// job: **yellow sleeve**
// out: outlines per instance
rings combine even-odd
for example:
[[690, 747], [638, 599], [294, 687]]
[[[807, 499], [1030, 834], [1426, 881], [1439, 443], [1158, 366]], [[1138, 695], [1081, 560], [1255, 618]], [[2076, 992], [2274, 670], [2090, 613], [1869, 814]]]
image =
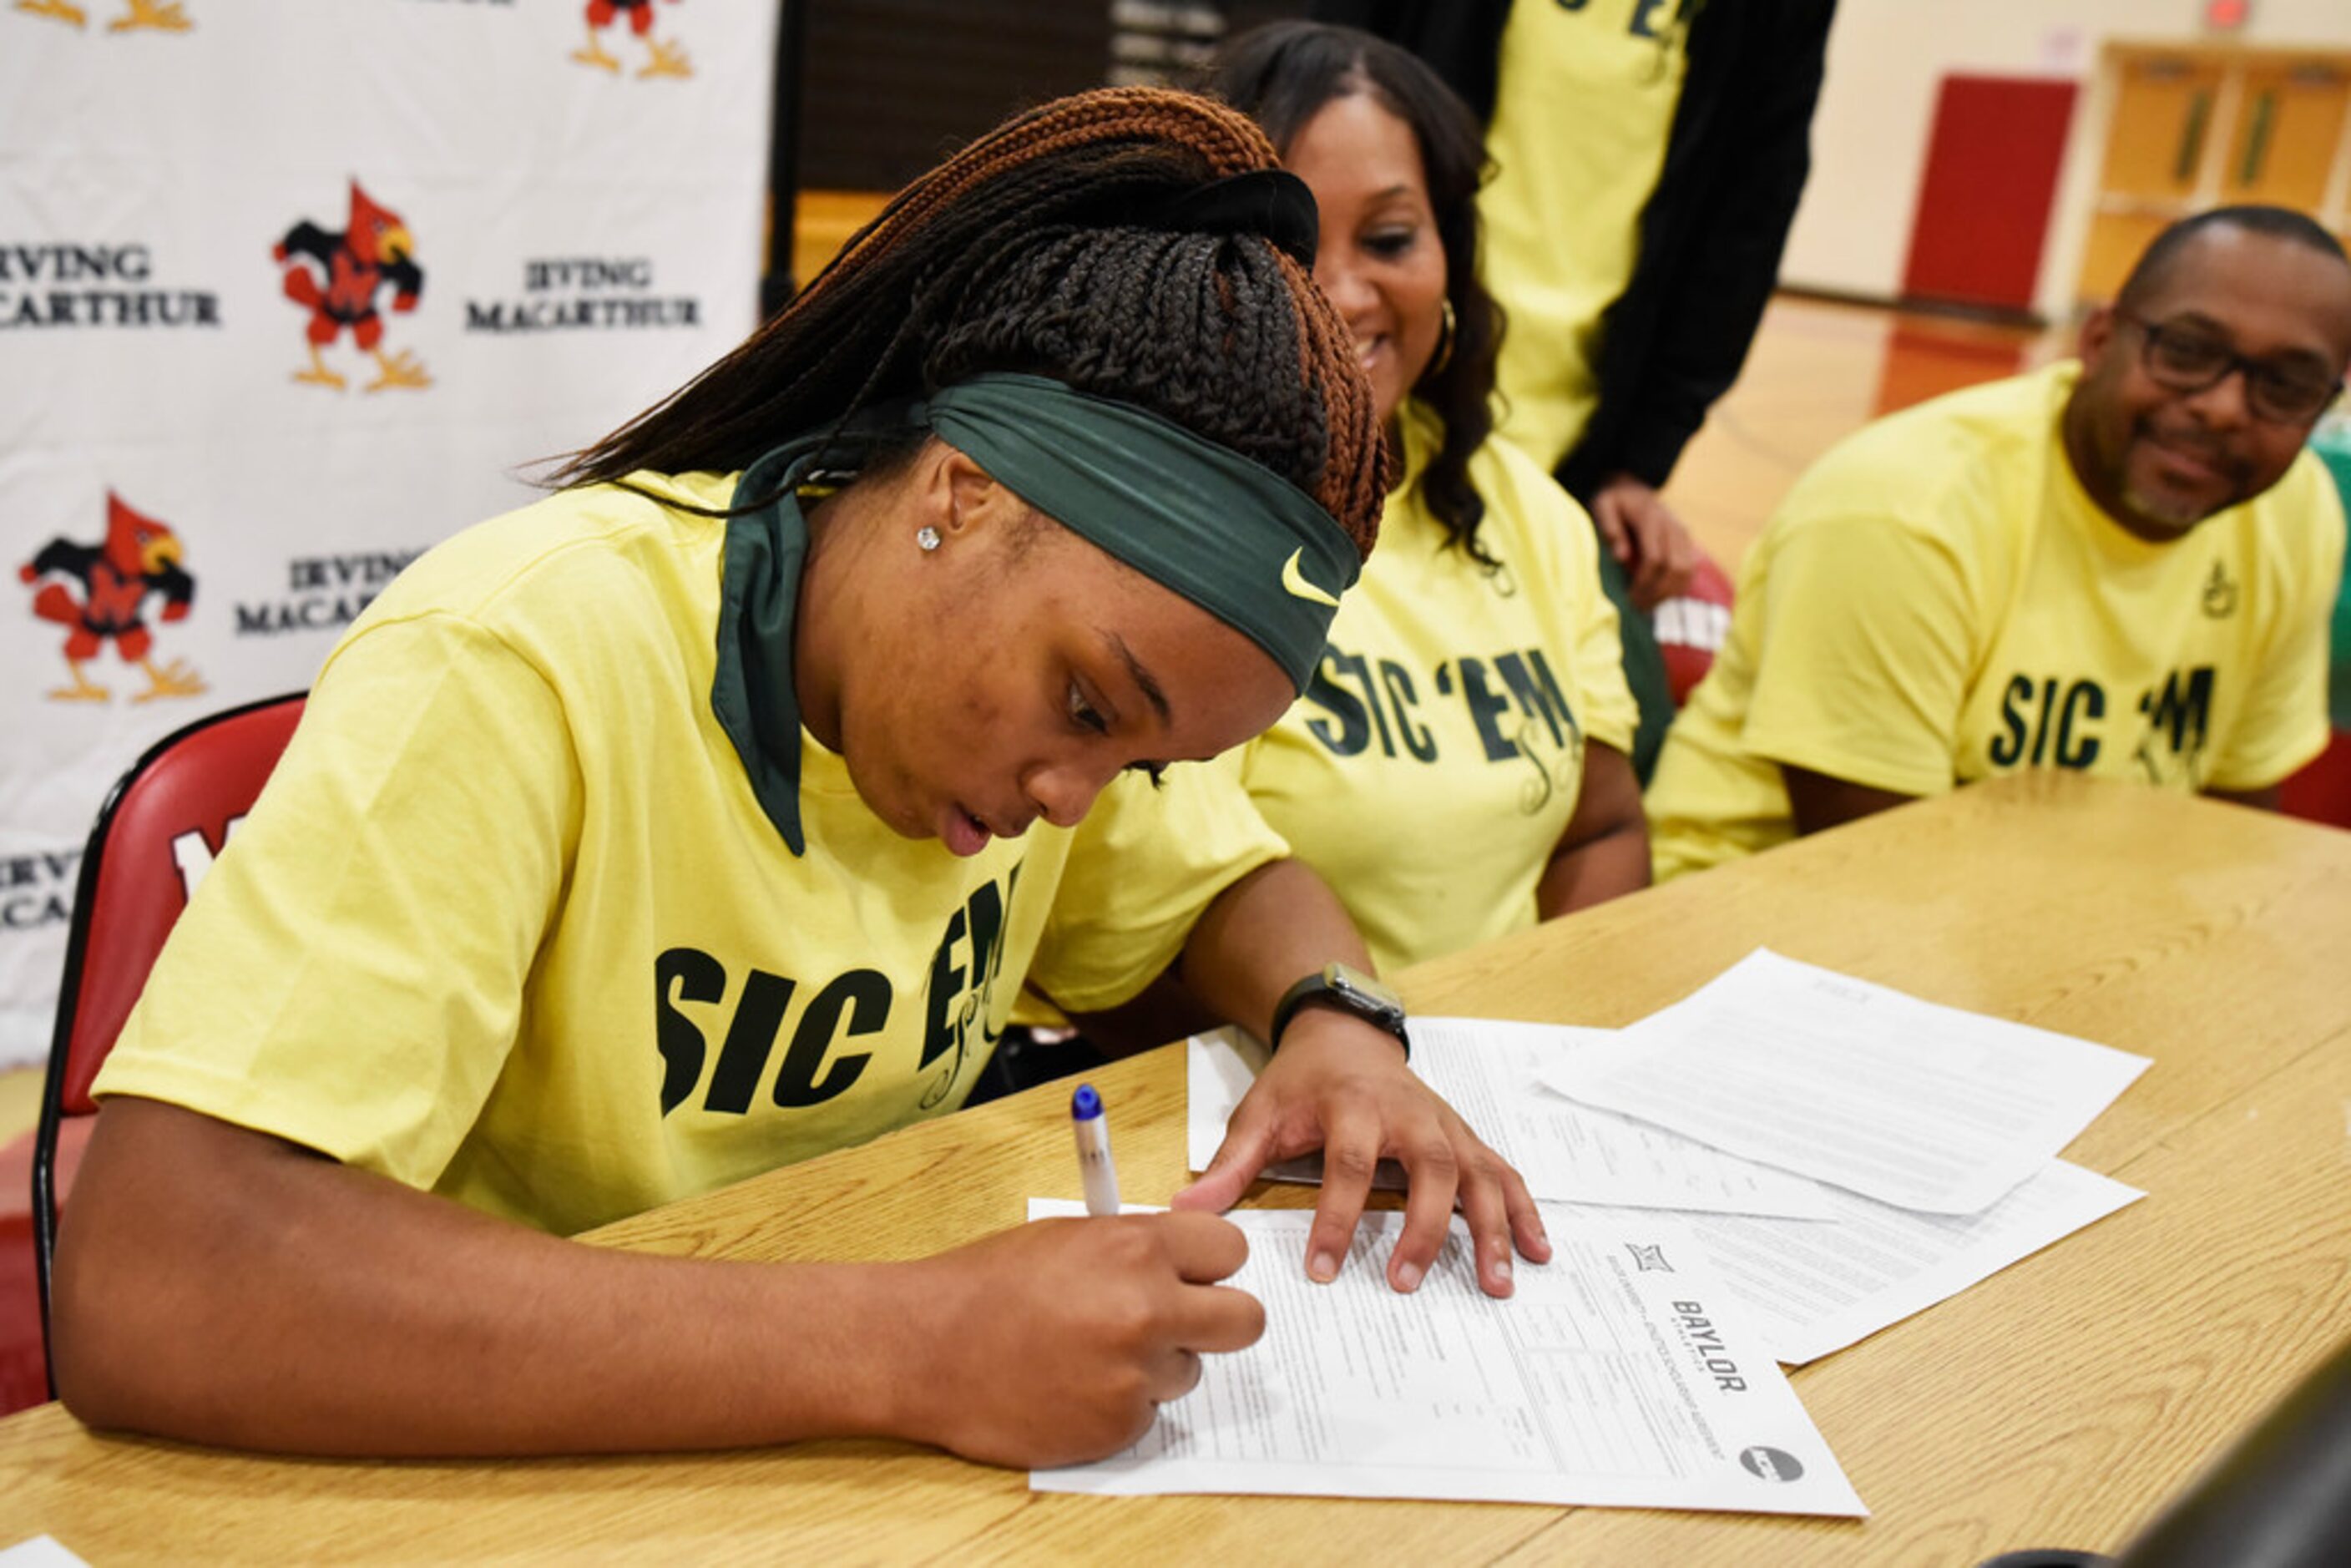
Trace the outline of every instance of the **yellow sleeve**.
[[1977, 623], [1965, 569], [1945, 544], [1904, 525], [1876, 517], [1824, 517], [1809, 520], [1780, 541], [1764, 582], [1763, 632], [1742, 740], [1753, 755], [1854, 783], [1914, 796], [1940, 793], [1953, 784], [1958, 724], [1976, 657], [1970, 628]]
[[1097, 1012], [1130, 1000], [1175, 960], [1202, 911], [1228, 886], [1259, 865], [1288, 856], [1290, 847], [1264, 821], [1240, 782], [1238, 752], [1212, 761], [1171, 766], [1159, 789], [1140, 775], [1123, 774], [1105, 789], [1074, 835], [1028, 982], [1069, 1012]]
[[470, 1129], [513, 1047], [530, 967], [556, 904], [579, 828], [579, 779], [556, 696], [532, 666], [468, 622], [431, 616], [377, 625], [343, 644], [320, 677], [293, 741], [260, 800], [195, 892], [96, 1085], [96, 1092], [153, 1097], [290, 1140], [419, 1187], [430, 1187]]
[[2345, 517], [2339, 495], [2323, 465], [2306, 451], [2303, 459], [2314, 472], [2301, 481], [2309, 499], [2288, 502], [2310, 525], [2297, 528], [2298, 544], [2266, 553], [2276, 565], [2273, 580], [2283, 608], [2262, 649], [2243, 710], [2210, 776], [2209, 787], [2230, 791], [2255, 791], [2281, 782], [2325, 749], [2330, 727], [2327, 692], [2332, 614], [2342, 578], [2345, 551]]

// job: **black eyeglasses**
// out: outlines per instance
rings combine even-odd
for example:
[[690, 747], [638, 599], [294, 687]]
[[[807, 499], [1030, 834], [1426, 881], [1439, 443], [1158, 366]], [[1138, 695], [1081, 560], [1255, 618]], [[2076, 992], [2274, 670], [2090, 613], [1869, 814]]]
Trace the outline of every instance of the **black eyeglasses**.
[[2199, 327], [2158, 323], [2124, 312], [2121, 318], [2137, 327], [2142, 336], [2142, 363], [2147, 374], [2161, 387], [2181, 393], [2196, 393], [2212, 387], [2234, 371], [2243, 371], [2248, 408], [2258, 419], [2293, 426], [2312, 423], [2336, 397], [2345, 384], [2304, 362], [2258, 359], [2237, 353], [2225, 339]]

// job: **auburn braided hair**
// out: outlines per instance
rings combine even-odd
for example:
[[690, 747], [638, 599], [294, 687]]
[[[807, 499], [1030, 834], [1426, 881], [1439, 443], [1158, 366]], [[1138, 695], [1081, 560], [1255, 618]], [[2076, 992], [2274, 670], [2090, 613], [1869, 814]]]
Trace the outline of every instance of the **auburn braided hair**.
[[935, 391], [987, 371], [1029, 371], [1148, 409], [1280, 475], [1315, 497], [1367, 555], [1389, 481], [1389, 458], [1348, 331], [1299, 261], [1260, 235], [1191, 232], [1154, 223], [1178, 197], [1220, 177], [1279, 166], [1271, 145], [1248, 117], [1202, 96], [1130, 87], [1078, 94], [1022, 112], [901, 191], [784, 311], [672, 396], [563, 464], [554, 479], [566, 486], [618, 481], [634, 471], [737, 471], [787, 438], [821, 429], [868, 405]]

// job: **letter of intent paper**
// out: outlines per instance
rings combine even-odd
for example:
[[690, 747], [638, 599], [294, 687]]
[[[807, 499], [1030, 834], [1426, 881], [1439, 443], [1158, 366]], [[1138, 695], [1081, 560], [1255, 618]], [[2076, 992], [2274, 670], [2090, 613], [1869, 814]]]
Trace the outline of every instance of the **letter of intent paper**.
[[2040, 1170], [2147, 1068], [2149, 1059], [2062, 1034], [1924, 1000], [1759, 948], [1687, 998], [1634, 1025], [1597, 1050], [1566, 1055], [1541, 1071], [1543, 1082], [1578, 1101], [1636, 1117], [1728, 1151], [1907, 1208], [1942, 1214], [1977, 1214]]
[[[1245, 1352], [1205, 1356], [1201, 1385], [1161, 1410], [1139, 1443], [1097, 1464], [1032, 1472], [1032, 1490], [1113, 1494], [1219, 1493], [1514, 1501], [1859, 1516], [1866, 1511], [1785, 1378], [1677, 1220], [1657, 1215], [1606, 1222], [1545, 1211], [1555, 1256], [1548, 1265], [1519, 1264], [1514, 1297], [1496, 1301], [1478, 1291], [1460, 1219], [1418, 1292], [1398, 1295], [1385, 1282], [1384, 1266], [1404, 1217], [1394, 1210], [1366, 1213], [1338, 1281], [1318, 1286], [1302, 1272], [1311, 1214], [1304, 1211], [1238, 1211], [1228, 1216], [1249, 1235], [1250, 1258], [1230, 1282], [1257, 1295], [1266, 1306], [1267, 1334]], [[1031, 1199], [1031, 1218], [1080, 1210], [1066, 1201]]]

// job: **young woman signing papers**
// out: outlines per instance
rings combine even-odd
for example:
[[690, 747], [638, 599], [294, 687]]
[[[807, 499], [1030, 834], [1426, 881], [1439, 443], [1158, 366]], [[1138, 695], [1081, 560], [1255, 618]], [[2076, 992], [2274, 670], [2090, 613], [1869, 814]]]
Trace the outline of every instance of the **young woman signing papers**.
[[[559, 492], [432, 551], [380, 599], [329, 659], [279, 773], [183, 918], [98, 1087], [108, 1102], [62, 1228], [54, 1342], [60, 1394], [85, 1420], [220, 1444], [336, 1453], [515, 1453], [770, 1443], [824, 1434], [888, 1434], [1015, 1466], [1067, 1463], [1117, 1450], [1198, 1377], [1198, 1355], [1253, 1342], [1261, 1309], [1223, 1281], [1246, 1251], [1237, 1229], [1203, 1211], [1029, 1225], [913, 1263], [765, 1265], [626, 1256], [562, 1236], [959, 1106], [1027, 976], [1073, 1009], [1114, 1005], [1173, 962], [1225, 1016], [1262, 1030], [1293, 980], [1364, 951], [1332, 898], [1253, 818], [1141, 776], [1228, 749], [1277, 720], [1305, 685], [1375, 530], [1385, 476], [1376, 416], [1343, 327], [1311, 284], [1312, 208], [1243, 117], [1187, 95], [1123, 89], [1054, 102], [1014, 120], [907, 189], [793, 307], [671, 399], [579, 456]], [[1460, 1205], [1489, 1291], [1508, 1293], [1510, 1253], [1548, 1254], [1523, 1184], [1409, 1072], [1394, 1036], [1338, 1009], [1304, 1011], [1238, 1116], [1233, 1158], [1176, 1206], [1228, 1203], [1267, 1155], [1320, 1144], [1332, 1166], [1313, 1250], [1341, 1258], [1379, 1157], [1404, 1162], [1414, 1186], [1390, 1281], [1416, 1285]], [[1188, 817], [1108, 867], [1095, 831], [1162, 809]]]

